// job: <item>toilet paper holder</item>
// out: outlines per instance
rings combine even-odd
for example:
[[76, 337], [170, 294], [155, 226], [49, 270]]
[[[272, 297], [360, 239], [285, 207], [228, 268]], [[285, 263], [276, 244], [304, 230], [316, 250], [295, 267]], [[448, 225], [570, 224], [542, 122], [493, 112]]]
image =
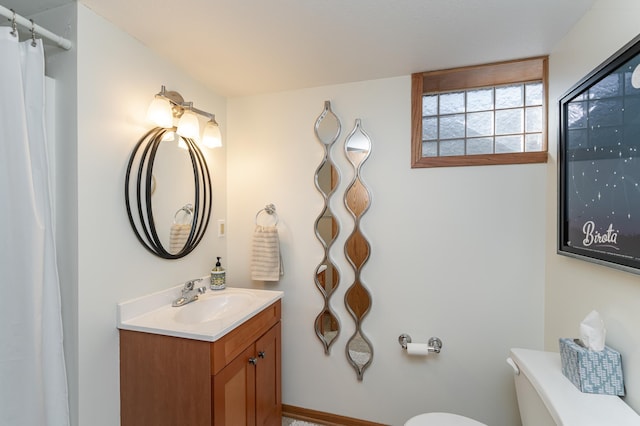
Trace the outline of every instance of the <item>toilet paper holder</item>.
[[[442, 346], [442, 340], [437, 337], [431, 337], [427, 343], [429, 352], [440, 353]], [[412, 342], [410, 335], [403, 333], [398, 338], [399, 343], [403, 349], [407, 350], [407, 344]]]

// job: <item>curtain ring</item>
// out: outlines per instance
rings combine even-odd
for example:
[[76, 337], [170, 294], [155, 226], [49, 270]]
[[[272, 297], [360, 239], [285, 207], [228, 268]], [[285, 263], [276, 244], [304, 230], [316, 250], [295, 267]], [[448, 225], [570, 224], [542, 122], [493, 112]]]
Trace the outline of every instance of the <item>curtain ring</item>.
[[31, 45], [33, 47], [37, 47], [36, 38], [35, 24], [33, 19], [30, 19], [31, 25], [31, 40], [32, 38]]
[[11, 20], [11, 26], [12, 30], [10, 33], [13, 37], [17, 37], [17, 31], [16, 12], [12, 9], [10, 9], [13, 15], [12, 19]]

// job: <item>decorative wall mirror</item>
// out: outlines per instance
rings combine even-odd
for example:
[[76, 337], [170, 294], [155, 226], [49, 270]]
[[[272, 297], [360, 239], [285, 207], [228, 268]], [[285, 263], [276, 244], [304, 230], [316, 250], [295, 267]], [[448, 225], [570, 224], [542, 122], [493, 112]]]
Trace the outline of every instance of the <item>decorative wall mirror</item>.
[[354, 177], [345, 194], [344, 203], [354, 219], [354, 230], [345, 243], [345, 254], [355, 273], [354, 281], [345, 294], [345, 303], [348, 310], [355, 322], [355, 332], [349, 340], [346, 349], [347, 358], [356, 371], [358, 380], [362, 380], [364, 371], [372, 362], [373, 354], [373, 347], [362, 331], [361, 324], [371, 307], [371, 295], [361, 281], [361, 271], [370, 256], [370, 244], [360, 230], [360, 221], [365, 212], [369, 209], [371, 196], [368, 189], [361, 180], [361, 168], [371, 152], [371, 142], [369, 136], [362, 128], [360, 119], [356, 119], [354, 128], [347, 138], [345, 144], [346, 156], [355, 169]]
[[338, 138], [341, 131], [341, 122], [333, 112], [329, 101], [325, 101], [324, 109], [316, 121], [314, 129], [317, 138], [323, 146], [324, 152], [323, 158], [315, 173], [315, 185], [323, 197], [324, 203], [323, 208], [315, 223], [315, 232], [324, 249], [324, 257], [316, 269], [314, 277], [315, 284], [323, 296], [324, 307], [320, 314], [316, 317], [315, 326], [316, 334], [324, 346], [325, 353], [329, 354], [331, 344], [335, 342], [340, 330], [340, 324], [330, 305], [330, 298], [337, 288], [340, 279], [339, 274], [329, 255], [329, 251], [339, 232], [339, 227], [330, 208], [329, 199], [339, 183], [339, 175], [332, 161], [330, 151], [333, 144]]
[[166, 259], [177, 259], [185, 256], [195, 249], [203, 237], [209, 223], [212, 205], [212, 189], [209, 171], [204, 156], [193, 139], [180, 137], [175, 133], [176, 128], [164, 128], [156, 127], [143, 136], [136, 145], [130, 157], [127, 168], [125, 182], [125, 200], [127, 213], [132, 229], [142, 245], [153, 254]]

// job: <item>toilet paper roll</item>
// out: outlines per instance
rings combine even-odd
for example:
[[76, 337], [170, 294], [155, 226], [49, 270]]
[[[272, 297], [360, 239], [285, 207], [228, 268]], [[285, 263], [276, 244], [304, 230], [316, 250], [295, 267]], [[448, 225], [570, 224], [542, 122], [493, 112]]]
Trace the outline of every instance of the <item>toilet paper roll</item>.
[[414, 355], [425, 356], [429, 354], [429, 345], [425, 343], [408, 343], [407, 346], [407, 353], [410, 355]]

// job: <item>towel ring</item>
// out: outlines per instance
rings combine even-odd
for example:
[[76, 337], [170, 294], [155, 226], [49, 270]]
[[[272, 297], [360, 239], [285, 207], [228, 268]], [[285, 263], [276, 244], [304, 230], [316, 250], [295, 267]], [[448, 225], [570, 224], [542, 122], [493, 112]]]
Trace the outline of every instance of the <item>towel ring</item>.
[[271, 216], [275, 217], [275, 222], [273, 226], [277, 225], [278, 223], [278, 216], [276, 212], [276, 208], [274, 204], [268, 204], [262, 209], [257, 212], [255, 221], [257, 226], [258, 224], [258, 219], [261, 213], [264, 212]]
[[184, 222], [184, 221], [180, 223], [183, 224], [188, 224], [192, 222], [193, 211], [194, 207], [191, 203], [188, 203], [181, 208], [175, 213], [173, 222], [174, 224], [178, 224], [177, 218], [180, 213], [183, 212], [185, 213], [184, 219], [188, 219], [188, 221]]

